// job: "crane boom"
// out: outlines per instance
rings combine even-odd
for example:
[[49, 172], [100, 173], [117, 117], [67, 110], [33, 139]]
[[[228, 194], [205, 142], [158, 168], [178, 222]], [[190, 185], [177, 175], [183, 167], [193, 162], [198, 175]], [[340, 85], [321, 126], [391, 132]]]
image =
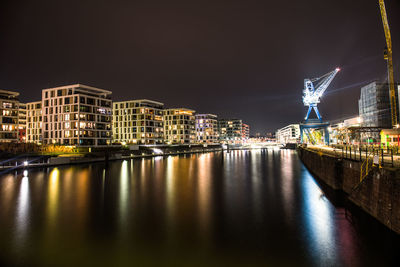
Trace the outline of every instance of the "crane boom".
[[324, 95], [323, 94], [326, 90], [336, 75], [340, 70], [339, 68], [336, 68], [334, 71], [330, 72], [328, 76], [317, 85], [316, 94], [320, 96]]
[[390, 96], [391, 112], [392, 128], [398, 125], [397, 103], [396, 98], [394, 80], [393, 64], [392, 51], [392, 44], [390, 30], [387, 17], [385, 5], [384, 0], [379, 0], [379, 3], [382, 21], [385, 34], [387, 50], [385, 51], [384, 58], [387, 62], [388, 81]]
[[[340, 70], [340, 68], [336, 68], [335, 70], [325, 74], [321, 77], [310, 79], [304, 79], [303, 101], [304, 105], [309, 107], [305, 119], [307, 121], [312, 110], [314, 110], [316, 114], [318, 119], [322, 122], [322, 118], [318, 110], [317, 105], [320, 101], [320, 99], [336, 75]], [[312, 83], [319, 81], [316, 86]]]

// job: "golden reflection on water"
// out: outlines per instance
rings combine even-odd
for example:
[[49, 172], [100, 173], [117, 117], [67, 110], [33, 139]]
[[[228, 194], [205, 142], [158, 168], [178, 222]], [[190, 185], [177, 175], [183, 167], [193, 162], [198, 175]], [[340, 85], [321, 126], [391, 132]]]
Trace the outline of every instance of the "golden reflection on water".
[[210, 238], [211, 218], [212, 211], [211, 198], [212, 191], [211, 187], [212, 175], [211, 157], [210, 154], [200, 154], [197, 160], [198, 164], [197, 169], [197, 183], [198, 193], [197, 198], [198, 208], [199, 232], [201, 238], [205, 241]]
[[12, 204], [15, 192], [16, 186], [16, 180], [12, 174], [10, 174], [1, 179], [0, 194], [0, 213], [4, 219], [12, 215], [13, 210], [13, 206]]
[[48, 190], [47, 195], [47, 216], [46, 221], [48, 225], [47, 227], [48, 229], [52, 229], [55, 227], [56, 221], [57, 212], [59, 196], [59, 186], [60, 172], [58, 168], [54, 168], [50, 173], [49, 178]]
[[179, 158], [178, 157], [168, 156], [166, 159], [166, 200], [166, 219], [167, 235], [171, 236], [174, 232], [174, 228], [175, 222], [174, 220], [176, 211], [175, 208], [175, 189], [176, 189], [174, 185], [175, 170], [174, 163], [175, 161], [176, 163]]
[[120, 229], [122, 230], [126, 227], [128, 211], [129, 195], [129, 178], [128, 163], [127, 159], [122, 162], [119, 189], [119, 215], [120, 219], [119, 219], [121, 226], [120, 224]]
[[[76, 197], [76, 219], [75, 223], [78, 228], [83, 231], [88, 216], [88, 202], [90, 197], [89, 194], [89, 181], [91, 172], [87, 169], [80, 170], [75, 177], [74, 182], [75, 186], [74, 190], [77, 192]], [[68, 205], [68, 201], [62, 204]]]

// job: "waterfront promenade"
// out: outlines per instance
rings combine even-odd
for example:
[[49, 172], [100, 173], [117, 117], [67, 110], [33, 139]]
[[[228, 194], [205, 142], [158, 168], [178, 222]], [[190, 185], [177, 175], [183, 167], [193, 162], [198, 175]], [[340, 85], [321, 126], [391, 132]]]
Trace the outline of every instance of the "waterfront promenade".
[[308, 144], [307, 146], [304, 146], [304, 148], [309, 150], [320, 154], [332, 156], [338, 158], [355, 160], [356, 161], [365, 161], [367, 157], [372, 162], [374, 156], [378, 156], [378, 159], [381, 165], [387, 167], [393, 167], [400, 168], [400, 155], [394, 153], [390, 150], [383, 150], [379, 148], [375, 147], [364, 147], [360, 149], [358, 146], [344, 146], [340, 148], [332, 146], [322, 145], [312, 145]]

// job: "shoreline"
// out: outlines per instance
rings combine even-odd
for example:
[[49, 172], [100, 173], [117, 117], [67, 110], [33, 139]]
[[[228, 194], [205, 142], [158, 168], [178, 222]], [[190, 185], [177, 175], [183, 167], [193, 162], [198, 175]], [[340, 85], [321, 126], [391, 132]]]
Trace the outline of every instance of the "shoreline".
[[228, 152], [238, 150], [251, 150], [258, 149], [267, 150], [274, 149], [270, 147], [260, 148], [242, 147], [238, 148], [238, 147], [226, 149], [221, 147], [217, 148], [205, 148], [200, 150], [182, 151], [159, 153], [146, 154], [144, 153], [137, 155], [132, 154], [128, 155], [124, 155], [121, 153], [115, 153], [109, 156], [91, 157], [69, 157], [47, 156], [47, 162], [39, 163], [29, 163], [25, 164], [24, 161], [18, 165], [0, 166], [0, 171], [2, 174], [16, 170], [27, 170], [37, 168], [45, 168], [59, 166], [71, 165], [86, 164], [104, 162], [133, 159], [147, 158], [172, 156], [192, 154], [197, 154], [215, 152]]

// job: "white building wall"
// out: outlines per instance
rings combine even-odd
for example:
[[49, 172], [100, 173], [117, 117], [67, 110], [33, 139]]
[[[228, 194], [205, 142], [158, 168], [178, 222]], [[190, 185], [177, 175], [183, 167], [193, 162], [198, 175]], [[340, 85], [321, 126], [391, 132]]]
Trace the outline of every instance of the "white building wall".
[[295, 143], [299, 142], [300, 138], [300, 128], [299, 124], [292, 124], [290, 125], [289, 125], [277, 130], [276, 135], [276, 139], [278, 143], [284, 144], [291, 143]]

